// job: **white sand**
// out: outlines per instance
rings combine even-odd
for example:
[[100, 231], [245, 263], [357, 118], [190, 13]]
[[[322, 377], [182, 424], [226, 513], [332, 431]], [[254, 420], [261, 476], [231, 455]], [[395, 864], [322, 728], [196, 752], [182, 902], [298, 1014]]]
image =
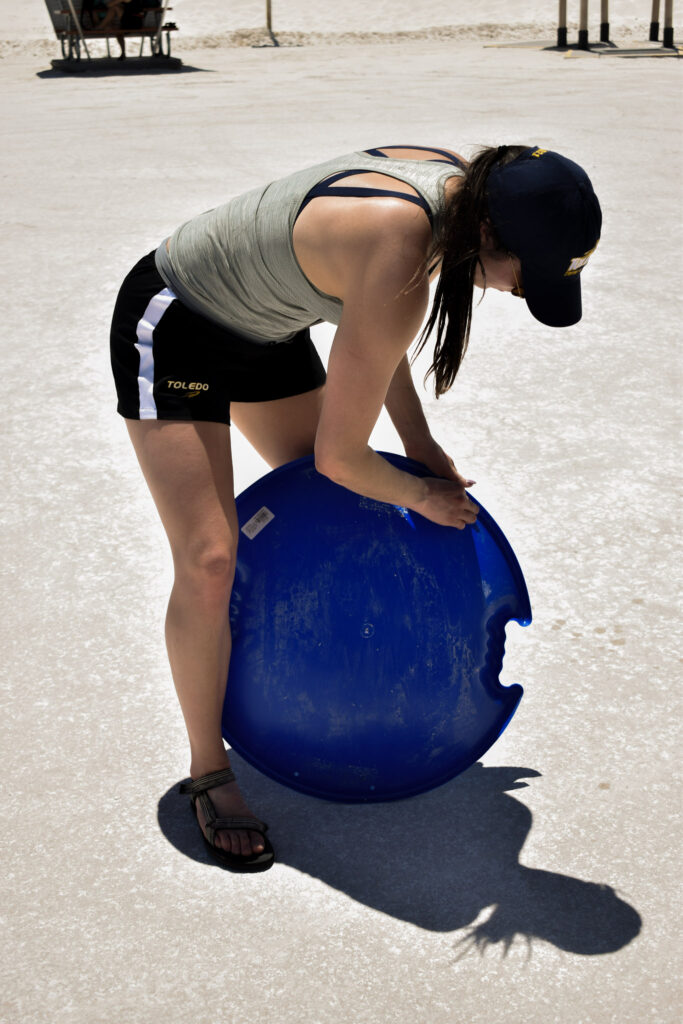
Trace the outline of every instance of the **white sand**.
[[[554, 38], [557, 24], [557, 5], [551, 0], [481, 0], [472, 4], [461, 0], [435, 0], [429, 3], [417, 4], [408, 0], [341, 0], [337, 3], [317, 0], [272, 0], [272, 28], [284, 44], [327, 43], [338, 42], [352, 34], [356, 39], [371, 33], [395, 40], [404, 36], [496, 39], [535, 38]], [[266, 17], [265, 0], [175, 0], [167, 18], [179, 25], [178, 49], [203, 46], [248, 45], [261, 39]], [[36, 52], [35, 42], [53, 37], [45, 0], [0, 0], [0, 56], [12, 52]], [[610, 16], [614, 39], [647, 38], [651, 9], [649, 0], [612, 0]], [[589, 22], [591, 38], [599, 37], [600, 2], [593, 0], [589, 6]], [[575, 32], [578, 21], [579, 2], [568, 4], [569, 29]], [[62, 0], [49, 0], [59, 7]]]
[[[292, 31], [325, 33], [369, 31], [376, 32], [416, 31], [442, 26], [498, 25], [534, 24], [556, 25], [557, 5], [549, 0], [437, 0], [427, 3], [416, 3], [409, 0], [375, 0], [369, 3], [362, 0], [342, 0], [338, 3], [318, 0], [273, 0], [271, 7], [273, 31]], [[200, 35], [234, 29], [257, 26], [265, 22], [265, 5], [264, 0], [243, 0], [237, 3], [226, 3], [221, 0], [174, 0], [174, 20], [183, 21], [189, 34]], [[613, 3], [613, 10], [620, 23], [624, 24], [651, 13], [644, 0], [625, 0]], [[599, 23], [600, 4], [592, 0], [591, 24]], [[569, 14], [572, 21], [578, 20], [578, 2], [569, 5]]]

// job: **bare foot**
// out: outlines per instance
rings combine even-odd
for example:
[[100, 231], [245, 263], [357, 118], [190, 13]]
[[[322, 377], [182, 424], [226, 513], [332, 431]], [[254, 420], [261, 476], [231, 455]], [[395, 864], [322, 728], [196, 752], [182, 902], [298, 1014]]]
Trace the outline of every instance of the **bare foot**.
[[[247, 856], [260, 853], [265, 849], [263, 837], [259, 832], [233, 829], [222, 829], [215, 833], [213, 841], [216, 847], [237, 855]], [[255, 817], [241, 795], [237, 782], [230, 782], [207, 791], [208, 796], [215, 808], [217, 817], [243, 816]], [[198, 799], [196, 804], [197, 818], [206, 838], [205, 823], [206, 819]], [[196, 778], [198, 774], [191, 777]]]

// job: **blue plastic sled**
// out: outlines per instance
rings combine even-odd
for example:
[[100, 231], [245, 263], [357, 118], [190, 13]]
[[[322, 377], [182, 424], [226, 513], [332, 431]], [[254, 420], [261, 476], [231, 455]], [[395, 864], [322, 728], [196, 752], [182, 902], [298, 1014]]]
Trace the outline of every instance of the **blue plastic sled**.
[[[476, 526], [460, 530], [439, 526], [407, 510], [369, 500], [339, 486], [316, 472], [311, 456], [271, 471], [236, 498], [241, 532], [230, 613], [233, 635], [233, 650], [223, 717], [223, 734], [231, 746], [257, 769], [287, 786], [325, 799], [348, 802], [391, 800], [418, 794], [446, 782], [475, 762], [497, 739], [514, 713], [524, 690], [519, 685], [500, 685], [506, 623], [513, 619], [526, 626], [532, 620], [529, 599], [521, 569], [502, 531], [482, 507]], [[393, 465], [419, 476], [430, 475], [424, 467], [400, 456], [383, 454]]]

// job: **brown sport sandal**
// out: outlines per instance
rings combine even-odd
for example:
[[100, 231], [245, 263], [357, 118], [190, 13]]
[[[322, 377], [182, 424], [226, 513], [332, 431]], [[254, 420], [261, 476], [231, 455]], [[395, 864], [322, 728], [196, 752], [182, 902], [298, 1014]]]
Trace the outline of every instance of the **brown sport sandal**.
[[[268, 828], [266, 824], [255, 818], [246, 816], [217, 817], [215, 808], [206, 791], [235, 780], [235, 775], [230, 767], [200, 777], [190, 782], [180, 784], [180, 793], [190, 794], [190, 802], [196, 816], [197, 812], [196, 804], [198, 800], [204, 814], [206, 834], [200, 828], [204, 842], [213, 858], [222, 866], [236, 872], [253, 872], [264, 871], [271, 867], [275, 859], [273, 847], [265, 834]], [[236, 829], [254, 831], [263, 836], [265, 850], [247, 855], [236, 854], [215, 846], [215, 834], [221, 829]]]

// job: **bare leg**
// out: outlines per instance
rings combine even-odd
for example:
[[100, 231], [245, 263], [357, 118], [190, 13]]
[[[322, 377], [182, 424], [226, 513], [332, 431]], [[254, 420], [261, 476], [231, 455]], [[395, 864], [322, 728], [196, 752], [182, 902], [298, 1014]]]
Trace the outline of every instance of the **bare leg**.
[[[229, 762], [221, 734], [220, 724], [231, 647], [228, 612], [233, 578], [238, 529], [233, 493], [232, 468], [229, 428], [223, 424], [144, 421], [126, 421], [143, 472], [169, 539], [174, 560], [175, 578], [166, 620], [166, 639], [172, 673], [189, 736], [191, 754], [190, 773], [193, 778], [227, 767]], [[255, 832], [224, 830], [217, 834], [216, 844], [236, 854], [246, 855], [263, 850], [262, 837]], [[234, 782], [209, 792], [219, 816], [252, 815]], [[198, 806], [201, 826], [205, 822]]]
[[[175, 578], [167, 612], [166, 637], [171, 670], [188, 732], [191, 754], [190, 774], [194, 778], [229, 766], [220, 727], [231, 646], [229, 627], [229, 601], [233, 581], [238, 528], [234, 497], [229, 427], [217, 423], [128, 421], [127, 426], [139, 461], [169, 539], [174, 560]], [[322, 388], [297, 397], [263, 403], [233, 404], [231, 411], [236, 425], [272, 467], [312, 453], [322, 399]], [[234, 782], [211, 790], [210, 797], [220, 816], [252, 815]], [[263, 839], [256, 832], [220, 831], [215, 842], [232, 853], [246, 855], [263, 850]], [[201, 826], [205, 822], [198, 805]]]
[[303, 394], [284, 399], [257, 403], [231, 403], [231, 416], [234, 424], [272, 468], [313, 453], [314, 445], [323, 397], [323, 387]]
[[97, 30], [107, 30], [120, 16], [122, 12], [124, 4], [127, 0], [110, 0], [107, 11], [102, 20], [97, 26]]

